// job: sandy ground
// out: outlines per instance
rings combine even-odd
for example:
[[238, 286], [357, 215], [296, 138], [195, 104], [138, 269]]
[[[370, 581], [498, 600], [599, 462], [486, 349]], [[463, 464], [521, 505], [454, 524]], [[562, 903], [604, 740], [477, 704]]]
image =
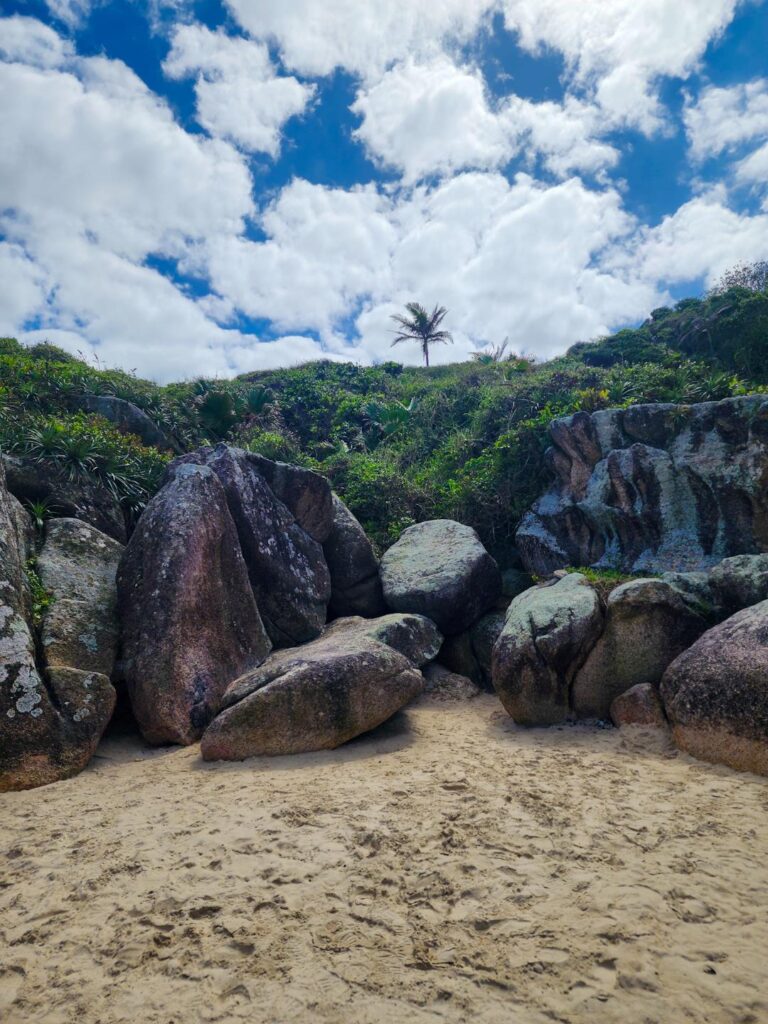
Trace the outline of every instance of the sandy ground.
[[369, 736], [335, 752], [226, 766], [204, 766], [196, 749], [149, 752], [135, 738], [109, 738], [91, 768], [78, 778], [33, 792], [0, 795], [0, 1020], [5, 1024], [113, 1024], [193, 1024], [198, 1021], [491, 1022], [619, 1022], [623, 1023], [768, 1022], [768, 781], [703, 764], [619, 732], [582, 727], [526, 732], [514, 728], [491, 696], [466, 703], [422, 702]]

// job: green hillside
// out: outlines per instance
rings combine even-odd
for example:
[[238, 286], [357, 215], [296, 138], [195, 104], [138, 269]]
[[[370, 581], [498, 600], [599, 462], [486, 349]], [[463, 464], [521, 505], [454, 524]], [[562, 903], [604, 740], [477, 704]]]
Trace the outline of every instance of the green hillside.
[[5, 452], [57, 465], [69, 474], [95, 478], [119, 497], [130, 515], [136, 516], [157, 485], [170, 454], [146, 447], [99, 417], [76, 410], [79, 395], [110, 394], [139, 406], [185, 450], [225, 439], [271, 457], [310, 466], [326, 474], [380, 547], [388, 546], [411, 522], [434, 517], [455, 518], [475, 526], [490, 549], [503, 561], [521, 514], [546, 485], [547, 426], [553, 417], [578, 411], [650, 401], [698, 402], [768, 389], [768, 294], [762, 281], [760, 290], [736, 287], [655, 311], [645, 325], [590, 343], [575, 344], [565, 356], [538, 365], [522, 358], [482, 355], [472, 362], [429, 368], [406, 368], [392, 361], [372, 368], [323, 361], [291, 369], [247, 374], [235, 380], [198, 380], [161, 387], [122, 371], [97, 369], [45, 343], [26, 349], [12, 339], [0, 339], [0, 442]]

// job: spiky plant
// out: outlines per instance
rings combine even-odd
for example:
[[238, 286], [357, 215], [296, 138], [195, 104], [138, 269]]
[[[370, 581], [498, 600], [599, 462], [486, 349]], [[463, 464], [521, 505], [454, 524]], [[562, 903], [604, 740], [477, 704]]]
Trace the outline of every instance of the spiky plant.
[[410, 315], [395, 314], [390, 317], [398, 324], [397, 335], [392, 343], [393, 347], [402, 342], [417, 340], [421, 345], [426, 367], [429, 367], [429, 346], [436, 343], [453, 343], [451, 332], [439, 328], [448, 312], [445, 307], [436, 306], [431, 314], [420, 304], [416, 302], [406, 303], [406, 309]]

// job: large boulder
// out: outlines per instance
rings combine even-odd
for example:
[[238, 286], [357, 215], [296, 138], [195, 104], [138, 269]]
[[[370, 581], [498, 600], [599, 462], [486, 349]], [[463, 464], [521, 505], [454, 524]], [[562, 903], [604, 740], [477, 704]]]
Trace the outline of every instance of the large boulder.
[[337, 629], [302, 647], [274, 652], [262, 666], [235, 681], [224, 694], [223, 709], [207, 729], [200, 744], [204, 760], [239, 760], [256, 755], [284, 755], [334, 748], [379, 725], [421, 693], [424, 678], [408, 659], [389, 646], [352, 630]]
[[169, 481], [148, 504], [123, 555], [118, 574], [118, 599], [122, 637], [122, 672], [139, 726], [148, 742], [189, 744], [197, 739], [218, 710], [227, 684], [263, 661], [271, 646], [259, 613], [222, 483], [210, 467], [191, 464], [177, 465]]
[[271, 460], [257, 454], [245, 453], [246, 460], [257, 469], [267, 482], [275, 497], [287, 507], [301, 528], [321, 545], [327, 541], [334, 526], [335, 516], [335, 501], [328, 480], [320, 474], [305, 468]]
[[354, 617], [337, 619], [326, 628], [324, 637], [338, 637], [347, 640], [357, 639], [363, 643], [367, 640], [383, 643], [405, 656], [415, 667], [420, 668], [435, 658], [440, 650], [443, 638], [432, 621], [426, 617], [414, 614], [392, 613], [373, 619]]
[[471, 631], [467, 629], [461, 633], [449, 636], [445, 638], [436, 659], [439, 664], [450, 672], [471, 679], [477, 686], [482, 685], [485, 681], [483, 670], [476, 655], [473, 645]]
[[570, 688], [577, 671], [583, 663], [602, 629], [603, 617], [599, 596], [583, 575], [575, 573], [566, 576], [553, 584], [529, 589], [513, 600], [508, 609], [503, 629], [495, 645], [492, 658], [492, 682], [505, 708], [518, 725], [541, 726], [557, 724], [566, 720], [570, 710]]
[[497, 564], [485, 549], [472, 528], [450, 520], [434, 520], [410, 526], [385, 554], [381, 563], [381, 575], [385, 601], [392, 610], [422, 614], [431, 618], [446, 636], [463, 632], [495, 604], [501, 592], [501, 577]]
[[47, 522], [44, 545], [37, 559], [37, 570], [44, 588], [54, 599], [43, 615], [40, 630], [41, 647], [46, 665], [51, 668], [70, 668], [111, 677], [118, 641], [116, 574], [123, 546], [88, 524], [75, 519], [57, 519]]
[[482, 689], [468, 677], [451, 671], [437, 663], [431, 663], [424, 670], [424, 695], [439, 701], [463, 701], [472, 699], [482, 694]]
[[331, 579], [331, 596], [328, 615], [335, 617], [359, 615], [370, 618], [383, 615], [386, 610], [379, 572], [379, 561], [368, 538], [359, 522], [338, 496], [333, 494], [333, 524], [323, 548]]
[[506, 610], [490, 612], [478, 620], [470, 629], [470, 639], [473, 653], [478, 664], [483, 678], [490, 682], [492, 674], [492, 668], [493, 650], [503, 630], [507, 614]]
[[28, 617], [30, 609], [25, 574], [25, 562], [28, 552], [28, 524], [16, 501], [6, 490], [3, 468], [0, 463], [0, 791], [25, 789], [47, 784], [76, 774], [87, 765], [114, 709], [115, 692], [107, 678], [96, 673], [83, 673], [70, 669], [54, 669], [44, 675], [38, 670], [35, 654], [35, 637]]
[[768, 493], [763, 482], [768, 471], [768, 399], [762, 394], [694, 405], [651, 404], [575, 415], [552, 422], [550, 460], [555, 479], [552, 486], [523, 519], [515, 539], [527, 570], [543, 575], [567, 565], [608, 567], [634, 573], [697, 570], [709, 567], [728, 555], [762, 553], [768, 543]]
[[112, 422], [121, 432], [133, 434], [139, 438], [145, 446], [150, 446], [165, 450], [178, 452], [180, 448], [178, 442], [158, 426], [146, 413], [131, 402], [109, 395], [83, 395], [70, 398], [71, 404], [90, 413], [98, 415]]
[[320, 635], [325, 624], [331, 592], [331, 581], [321, 544], [301, 526], [287, 506], [275, 496], [262, 472], [265, 464], [244, 451], [222, 444], [213, 449], [202, 449], [178, 460], [170, 467], [168, 475], [171, 480], [180, 466], [194, 464], [208, 466], [220, 480], [237, 533], [260, 614], [274, 647], [300, 645]]
[[613, 700], [622, 693], [640, 683], [658, 684], [667, 666], [705, 631], [708, 624], [705, 618], [690, 608], [679, 591], [670, 584], [658, 579], [639, 579], [620, 585], [612, 591], [607, 600], [604, 630], [576, 675], [573, 684], [571, 701], [576, 718], [608, 718]]
[[125, 544], [127, 537], [125, 517], [119, 501], [104, 487], [85, 478], [71, 478], [52, 463], [27, 460], [4, 455], [0, 459], [4, 464], [9, 492], [23, 503], [45, 503], [51, 515], [73, 518], [86, 522], [113, 539]]
[[768, 601], [764, 601], [733, 616], [707, 632], [669, 666], [662, 679], [661, 694], [677, 746], [697, 758], [727, 765], [735, 769], [768, 775]]

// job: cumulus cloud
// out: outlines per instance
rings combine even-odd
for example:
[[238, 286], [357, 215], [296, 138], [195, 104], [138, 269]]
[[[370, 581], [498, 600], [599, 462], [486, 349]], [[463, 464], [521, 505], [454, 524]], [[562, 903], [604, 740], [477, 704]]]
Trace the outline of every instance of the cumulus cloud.
[[86, 19], [92, 7], [92, 0], [45, 0], [47, 7], [53, 16], [71, 28], [76, 27]]
[[312, 76], [324, 76], [339, 66], [362, 77], [375, 79], [393, 62], [408, 56], [417, 57], [434, 53], [444, 42], [469, 41], [484, 20], [497, 5], [497, 0], [389, 0], [385, 3], [362, 3], [358, 0], [279, 0], [226, 0], [227, 6], [242, 27], [256, 38], [273, 40], [278, 46], [286, 66], [300, 73]]
[[203, 25], [191, 24], [177, 27], [172, 38], [172, 48], [163, 66], [165, 73], [175, 79], [196, 75], [197, 119], [210, 134], [232, 141], [246, 150], [278, 155], [281, 128], [289, 118], [302, 113], [315, 91], [313, 86], [302, 84], [296, 78], [277, 75], [265, 44], [226, 35], [222, 30], [212, 31]]
[[689, 99], [684, 114], [684, 121], [692, 157], [699, 162], [717, 156], [724, 151], [733, 149], [743, 143], [759, 139], [768, 139], [768, 79], [763, 78], [725, 88], [709, 87], [703, 90], [694, 102]]
[[0, 241], [0, 336], [10, 336], [18, 326], [35, 314], [45, 300], [46, 291], [44, 275], [39, 267], [29, 258], [21, 247]]
[[587, 3], [564, 0], [502, 0], [507, 27], [519, 33], [520, 45], [534, 53], [550, 46], [564, 55], [578, 84], [590, 87], [605, 112], [617, 122], [635, 125], [647, 132], [656, 131], [664, 117], [654, 87], [659, 76], [686, 77], [695, 67], [709, 43], [721, 33], [732, 19], [740, 0], [699, 0], [695, 3], [681, 3], [677, 0], [591, 0]]
[[492, 106], [481, 73], [475, 68], [458, 66], [445, 55], [420, 63], [409, 60], [393, 66], [376, 84], [360, 90], [351, 110], [364, 119], [354, 135], [365, 145], [370, 156], [380, 164], [397, 168], [408, 185], [434, 174], [448, 174], [466, 168], [496, 168], [521, 154], [532, 167], [540, 157], [548, 171], [562, 178], [574, 171], [593, 173], [615, 165], [619, 151], [597, 137], [604, 126], [600, 109], [570, 96], [563, 103], [547, 102], [535, 103], [513, 94]]
[[72, 52], [71, 44], [63, 39], [52, 29], [36, 19], [17, 15], [0, 19], [0, 59], [11, 62], [20, 62], [41, 68], [58, 67]]

